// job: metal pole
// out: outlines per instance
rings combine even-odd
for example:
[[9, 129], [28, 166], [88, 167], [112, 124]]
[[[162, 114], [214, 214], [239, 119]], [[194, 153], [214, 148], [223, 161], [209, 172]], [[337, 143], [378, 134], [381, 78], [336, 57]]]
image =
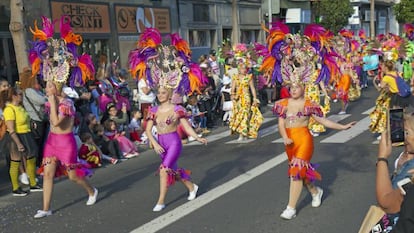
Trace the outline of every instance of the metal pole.
[[272, 23], [272, 3], [271, 5], [272, 0], [268, 0], [268, 18], [269, 26], [268, 26], [270, 30]]
[[372, 41], [375, 37], [375, 0], [370, 0], [370, 37]]

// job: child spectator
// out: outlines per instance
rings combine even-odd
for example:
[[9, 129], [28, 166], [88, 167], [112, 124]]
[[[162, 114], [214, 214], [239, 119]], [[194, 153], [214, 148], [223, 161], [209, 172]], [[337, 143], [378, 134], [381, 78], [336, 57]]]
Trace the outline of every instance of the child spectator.
[[207, 118], [204, 112], [200, 112], [200, 110], [198, 104], [197, 95], [191, 95], [193, 96], [189, 96], [188, 103], [186, 107], [190, 114], [190, 122], [193, 128], [195, 129], [196, 133], [200, 133], [200, 131], [205, 134], [211, 132], [207, 130]]
[[224, 85], [221, 90], [222, 96], [222, 101], [223, 101], [222, 105], [222, 109], [224, 113], [223, 116], [222, 121], [223, 119], [223, 125], [228, 125], [228, 122], [232, 115], [232, 108], [233, 106], [231, 98], [231, 78], [227, 76], [223, 76], [223, 85]]
[[141, 124], [142, 115], [140, 111], [138, 110], [133, 110], [131, 113], [132, 118], [129, 125], [128, 126], [130, 135], [130, 139], [135, 142], [140, 142], [142, 141], [141, 138], [142, 129]]
[[110, 119], [114, 121], [119, 127], [120, 125], [122, 129], [124, 125], [125, 126], [128, 125], [128, 119], [127, 108], [125, 104], [123, 107], [122, 107], [120, 115], [118, 115], [119, 113], [114, 103], [109, 103], [107, 106], [107, 110], [104, 114], [101, 120], [101, 124], [103, 124], [106, 120]]
[[93, 133], [94, 131], [93, 136], [94, 140], [102, 152], [113, 157], [119, 158], [117, 159], [121, 161], [128, 160], [126, 159], [121, 151], [118, 141], [115, 139], [109, 139], [109, 138], [105, 136], [104, 132], [105, 132], [104, 126], [100, 124], [98, 124], [94, 126]]
[[118, 160], [102, 153], [98, 146], [94, 143], [92, 135], [86, 132], [82, 134], [81, 135], [80, 139], [81, 137], [82, 144], [79, 150], [78, 154], [79, 158], [84, 160], [93, 168], [101, 167], [102, 165], [102, 159], [104, 159], [108, 161], [113, 164], [119, 163], [118, 162]]
[[120, 148], [121, 151], [126, 158], [130, 158], [138, 156], [139, 154], [136, 147], [134, 143], [125, 136], [125, 131], [117, 131], [118, 127], [114, 120], [110, 119], [109, 119], [104, 122], [104, 126], [105, 130], [104, 135], [110, 139], [114, 139], [118, 141]]

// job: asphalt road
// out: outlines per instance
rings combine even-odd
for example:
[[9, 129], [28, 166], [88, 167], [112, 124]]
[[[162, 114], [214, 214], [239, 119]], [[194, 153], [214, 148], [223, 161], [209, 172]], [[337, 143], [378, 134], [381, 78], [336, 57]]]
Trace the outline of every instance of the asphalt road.
[[[352, 135], [341, 135], [338, 131], [330, 130], [315, 139], [315, 150], [313, 162], [321, 165], [318, 169], [322, 175], [322, 180], [315, 183], [325, 189], [322, 204], [319, 208], [311, 208], [311, 195], [304, 189], [297, 207], [297, 217], [290, 221], [282, 220], [279, 216], [287, 204], [289, 187], [286, 158], [282, 144], [277, 142], [279, 135], [274, 129], [277, 121], [268, 111], [265, 115], [267, 121], [261, 128], [261, 137], [256, 140], [245, 143], [234, 143], [235, 136], [228, 135], [223, 127], [215, 129], [210, 137], [211, 141], [206, 147], [192, 143], [185, 146], [179, 162], [180, 166], [191, 170], [193, 181], [199, 185], [199, 197], [193, 201], [188, 202], [186, 189], [179, 183], [169, 189], [166, 202], [167, 206], [163, 211], [157, 213], [151, 212], [158, 198], [159, 180], [155, 173], [160, 162], [158, 156], [149, 148], [142, 148], [140, 156], [116, 165], [110, 165], [96, 170], [90, 182], [99, 189], [98, 202], [93, 206], [86, 206], [87, 195], [80, 187], [66, 179], [56, 180], [52, 204], [53, 216], [41, 219], [34, 219], [33, 215], [42, 205], [42, 193], [32, 193], [25, 197], [12, 197], [8, 174], [3, 159], [0, 164], [0, 232], [136, 232], [205, 233], [209, 232], [224, 233], [283, 233], [287, 232], [306, 233], [358, 232], [359, 226], [370, 205], [375, 203], [375, 164], [377, 145], [373, 144], [376, 135], [369, 132], [364, 122], [368, 116], [365, 112], [375, 105], [376, 91], [372, 87], [365, 90], [359, 100], [350, 104], [348, 114], [342, 122], [358, 121], [360, 130]], [[339, 103], [332, 103], [331, 116], [339, 111]], [[331, 137], [345, 141], [332, 143]]]

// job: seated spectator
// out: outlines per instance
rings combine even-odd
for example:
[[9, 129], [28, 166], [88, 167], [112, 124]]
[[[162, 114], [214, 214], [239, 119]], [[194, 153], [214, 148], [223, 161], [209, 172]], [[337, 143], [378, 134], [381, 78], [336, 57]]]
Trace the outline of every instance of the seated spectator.
[[401, 190], [397, 186], [398, 181], [408, 177], [412, 179], [413, 174], [414, 162], [414, 113], [407, 114], [407, 112], [404, 117], [405, 142], [405, 146], [404, 150], [397, 159], [394, 166], [395, 170], [394, 175], [390, 176], [388, 165], [388, 158], [390, 157], [392, 150], [392, 144], [390, 138], [389, 132], [382, 132], [379, 147], [377, 162], [376, 183], [376, 194], [378, 203], [380, 206], [387, 214], [388, 219], [382, 222], [390, 225], [382, 227], [393, 228], [392, 233], [408, 232], [414, 232], [414, 216], [411, 205], [408, 209], [405, 205], [413, 201], [406, 198], [411, 198], [413, 190], [412, 188], [407, 192], [408, 196], [404, 196]]
[[[223, 103], [222, 104], [222, 109], [224, 113], [223, 115], [222, 122], [223, 120], [223, 125], [228, 125], [229, 121], [232, 116], [232, 112], [233, 104], [231, 98], [231, 78], [227, 76], [224, 76], [223, 79], [223, 85], [224, 85], [221, 90], [222, 97], [221, 99]], [[265, 104], [267, 102], [266, 100]]]
[[95, 143], [91, 134], [86, 132], [81, 134], [81, 138], [82, 144], [78, 152], [78, 155], [80, 159], [84, 160], [93, 168], [101, 167], [102, 165], [102, 159], [104, 159], [108, 161], [112, 164], [114, 164], [118, 163], [118, 160], [102, 153], [102, 152], [99, 148]]
[[141, 123], [142, 115], [140, 111], [139, 110], [135, 110], [131, 112], [131, 114], [132, 118], [128, 127], [130, 135], [130, 139], [135, 142], [141, 142], [141, 136], [143, 129], [142, 131]]
[[118, 141], [115, 139], [109, 139], [109, 138], [105, 136], [105, 133], [104, 126], [100, 124], [96, 124], [93, 130], [94, 133], [92, 134], [95, 142], [103, 153], [112, 157], [116, 158], [121, 161], [127, 160], [127, 159], [123, 154], [120, 148]]
[[119, 126], [118, 130], [122, 131], [125, 129], [128, 124], [128, 118], [126, 105], [123, 106], [120, 112], [119, 113], [114, 103], [111, 103], [107, 105], [107, 110], [104, 114], [101, 120], [101, 124], [102, 124], [107, 120], [109, 119], [113, 121]]
[[110, 78], [111, 83], [114, 88], [114, 94], [116, 106], [117, 110], [121, 110], [124, 105], [125, 105], [128, 112], [132, 111], [131, 110], [131, 91], [128, 85], [128, 74], [127, 70], [123, 69], [120, 69], [120, 70], [116, 72], [116, 76]]
[[197, 95], [193, 95], [189, 97], [188, 102], [186, 108], [189, 113], [190, 117], [189, 122], [190, 120], [190, 124], [194, 129], [196, 133], [200, 133], [201, 132], [205, 134], [209, 133], [211, 132], [207, 130], [207, 118], [205, 114], [205, 112], [200, 112], [200, 110], [198, 104]]
[[115, 121], [111, 119], [108, 119], [108, 120], [104, 122], [104, 128], [105, 130], [104, 135], [110, 139], [114, 139], [118, 141], [120, 148], [121, 151], [126, 158], [130, 158], [135, 157], [139, 155], [138, 151], [134, 143], [125, 136], [126, 132], [124, 131], [117, 131], [118, 127]]

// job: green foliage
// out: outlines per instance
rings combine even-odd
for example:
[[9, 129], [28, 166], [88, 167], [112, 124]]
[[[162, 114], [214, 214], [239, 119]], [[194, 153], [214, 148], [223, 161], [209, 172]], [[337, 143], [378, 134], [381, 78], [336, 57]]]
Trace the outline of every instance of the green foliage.
[[348, 25], [348, 18], [352, 15], [354, 11], [349, 1], [345, 0], [320, 0], [316, 6], [316, 16], [321, 16], [322, 18], [320, 24], [333, 32], [336, 33], [347, 25]]
[[412, 0], [401, 0], [400, 3], [394, 5], [393, 8], [396, 18], [399, 23], [410, 23], [414, 22], [414, 5]]

